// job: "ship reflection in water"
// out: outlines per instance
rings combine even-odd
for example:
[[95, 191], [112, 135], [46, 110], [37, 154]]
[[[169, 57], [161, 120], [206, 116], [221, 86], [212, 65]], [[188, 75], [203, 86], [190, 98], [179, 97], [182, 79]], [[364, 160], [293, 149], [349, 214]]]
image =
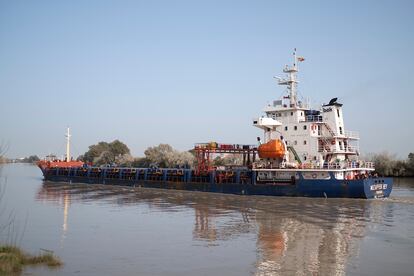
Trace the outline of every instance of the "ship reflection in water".
[[[225, 246], [227, 241], [241, 239], [246, 246], [250, 242], [255, 258], [249, 261], [247, 272], [257, 275], [284, 275], [288, 274], [305, 275], [345, 275], [349, 261], [358, 256], [360, 242], [367, 230], [367, 222], [377, 221], [382, 219], [384, 213], [388, 213], [388, 217], [392, 217], [392, 209], [384, 210], [388, 205], [372, 201], [349, 199], [277, 198], [267, 197], [239, 196], [181, 191], [89, 185], [76, 184], [66, 185], [53, 184], [45, 182], [38, 191], [37, 200], [51, 202], [63, 208], [62, 230], [62, 244], [70, 228], [70, 205], [75, 203], [96, 202], [119, 206], [143, 206], [157, 213], [184, 212], [193, 220], [192, 239], [193, 245], [210, 247]], [[237, 249], [234, 249], [234, 258], [237, 258]], [[175, 227], [168, 224], [169, 228]]]

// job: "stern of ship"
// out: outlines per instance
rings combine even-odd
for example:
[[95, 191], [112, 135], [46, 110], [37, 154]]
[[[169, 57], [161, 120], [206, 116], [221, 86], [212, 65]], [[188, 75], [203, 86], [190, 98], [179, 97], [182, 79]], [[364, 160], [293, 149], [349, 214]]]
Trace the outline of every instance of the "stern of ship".
[[364, 182], [364, 189], [365, 197], [369, 199], [374, 198], [386, 198], [390, 196], [392, 190], [393, 184], [393, 179], [389, 177], [379, 177], [375, 178], [368, 178], [363, 180]]

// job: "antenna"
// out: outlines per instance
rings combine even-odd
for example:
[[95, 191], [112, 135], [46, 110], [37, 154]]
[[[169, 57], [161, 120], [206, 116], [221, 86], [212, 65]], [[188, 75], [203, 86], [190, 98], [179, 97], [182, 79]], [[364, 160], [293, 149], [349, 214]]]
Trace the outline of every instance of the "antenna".
[[66, 162], [70, 162], [70, 137], [71, 137], [70, 133], [70, 129], [71, 128], [67, 127], [67, 132], [65, 136], [67, 138], [66, 153]]
[[291, 82], [290, 89], [290, 104], [292, 107], [296, 107], [297, 103], [297, 82], [298, 84], [296, 73], [298, 72], [297, 63], [296, 48], [294, 48], [293, 57], [294, 57], [293, 66], [289, 72], [288, 71]]
[[286, 85], [289, 92], [290, 106], [291, 107], [296, 107], [297, 105], [297, 86], [298, 82], [297, 80], [296, 73], [298, 72], [297, 61], [301, 61], [305, 60], [301, 57], [298, 58], [296, 55], [296, 49], [295, 47], [293, 54], [294, 59], [293, 64], [293, 66], [289, 66], [287, 65], [282, 71], [288, 75], [284, 78], [275, 77], [278, 79], [278, 84], [281, 85]]

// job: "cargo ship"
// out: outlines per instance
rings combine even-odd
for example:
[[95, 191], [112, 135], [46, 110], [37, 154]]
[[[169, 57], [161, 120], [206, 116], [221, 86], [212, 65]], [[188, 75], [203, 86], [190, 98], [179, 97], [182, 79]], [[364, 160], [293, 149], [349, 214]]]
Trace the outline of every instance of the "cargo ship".
[[[39, 161], [45, 180], [59, 182], [118, 185], [138, 187], [158, 188], [251, 195], [288, 196], [338, 198], [382, 198], [389, 197], [393, 184], [392, 178], [377, 177], [373, 163], [364, 161], [359, 158], [359, 133], [345, 129], [342, 105], [336, 97], [318, 108], [311, 108], [309, 102], [298, 99], [297, 89], [298, 85], [297, 74], [300, 62], [304, 61], [303, 57], [297, 56], [295, 48], [293, 55], [293, 65], [283, 67], [284, 77], [276, 77], [279, 85], [286, 86], [286, 94], [265, 107], [263, 116], [253, 119], [253, 125], [263, 131], [263, 137], [257, 137], [258, 145], [222, 144], [214, 142], [196, 144], [194, 150], [197, 160], [196, 169], [155, 168], [94, 167], [70, 159], [69, 146], [69, 129], [67, 136], [67, 149], [66, 160], [58, 161]], [[221, 167], [212, 167], [212, 157], [219, 154], [235, 154], [243, 157], [243, 166]]]

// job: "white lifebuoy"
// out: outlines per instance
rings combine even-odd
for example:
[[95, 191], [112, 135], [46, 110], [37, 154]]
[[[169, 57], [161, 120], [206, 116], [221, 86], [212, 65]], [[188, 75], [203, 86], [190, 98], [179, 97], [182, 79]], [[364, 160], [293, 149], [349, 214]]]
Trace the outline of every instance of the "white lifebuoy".
[[317, 174], [315, 173], [313, 173], [312, 176], [313, 179], [316, 179], [317, 178]]

